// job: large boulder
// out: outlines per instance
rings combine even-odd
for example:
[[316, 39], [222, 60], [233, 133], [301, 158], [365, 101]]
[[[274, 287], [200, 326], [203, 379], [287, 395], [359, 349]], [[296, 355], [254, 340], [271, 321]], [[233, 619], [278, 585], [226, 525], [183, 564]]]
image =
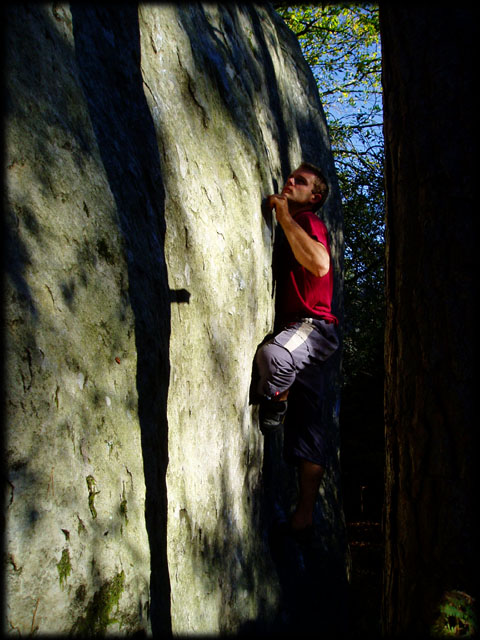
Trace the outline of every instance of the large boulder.
[[[325, 121], [313, 78], [295, 40], [269, 5], [156, 4], [111, 6], [11, 5], [7, 8], [6, 51], [7, 107], [5, 120], [7, 243], [5, 302], [6, 340], [6, 446], [8, 467], [6, 541], [6, 629], [22, 633], [131, 633], [142, 630], [207, 633], [240, 631], [254, 621], [267, 625], [277, 617], [283, 585], [267, 549], [264, 517], [271, 495], [264, 486], [271, 473], [249, 392], [255, 349], [272, 326], [274, 298], [271, 267], [275, 222], [261, 211], [262, 198], [274, 191], [301, 158], [323, 166], [333, 191], [323, 216], [331, 232], [337, 279], [336, 308], [340, 314], [342, 236], [339, 197]], [[328, 474], [323, 488], [324, 548], [344, 539], [338, 497], [338, 467]], [[332, 367], [326, 415], [336, 425], [338, 358]]]

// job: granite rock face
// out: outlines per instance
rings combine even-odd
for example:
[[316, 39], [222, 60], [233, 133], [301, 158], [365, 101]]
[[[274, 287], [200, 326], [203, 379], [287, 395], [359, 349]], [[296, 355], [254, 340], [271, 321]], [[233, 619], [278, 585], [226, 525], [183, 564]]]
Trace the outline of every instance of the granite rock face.
[[[338, 193], [325, 122], [312, 77], [293, 37], [268, 5], [145, 5], [112, 6], [22, 5], [8, 7], [7, 48], [6, 171], [7, 273], [5, 295], [7, 497], [6, 501], [6, 631], [23, 633], [132, 633], [136, 631], [187, 633], [237, 632], [256, 621], [267, 626], [278, 614], [282, 585], [266, 547], [265, 525], [271, 496], [263, 485], [268, 473], [255, 405], [250, 404], [249, 393], [254, 352], [274, 321], [271, 264], [275, 222], [262, 214], [261, 202], [302, 158], [323, 166], [333, 185], [323, 216], [331, 230], [335, 267], [340, 275], [342, 238]], [[339, 518], [335, 470], [323, 489], [332, 527]], [[332, 373], [327, 418], [335, 421], [335, 377]], [[340, 306], [341, 280], [338, 274], [336, 307]]]

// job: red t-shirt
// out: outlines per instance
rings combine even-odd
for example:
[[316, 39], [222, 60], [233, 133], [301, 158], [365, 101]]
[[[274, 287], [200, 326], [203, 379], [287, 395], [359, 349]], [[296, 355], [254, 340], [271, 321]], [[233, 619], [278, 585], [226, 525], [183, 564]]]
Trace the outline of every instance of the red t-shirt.
[[[331, 262], [329, 272], [321, 277], [315, 276], [296, 260], [286, 238], [282, 238], [283, 242], [278, 255], [277, 292], [277, 315], [283, 323], [304, 317], [324, 319], [332, 321], [338, 324], [338, 319], [331, 313], [331, 305], [333, 289], [333, 272]], [[294, 216], [295, 221], [313, 238], [325, 246], [330, 256], [330, 251], [327, 228], [314, 212], [300, 212]]]

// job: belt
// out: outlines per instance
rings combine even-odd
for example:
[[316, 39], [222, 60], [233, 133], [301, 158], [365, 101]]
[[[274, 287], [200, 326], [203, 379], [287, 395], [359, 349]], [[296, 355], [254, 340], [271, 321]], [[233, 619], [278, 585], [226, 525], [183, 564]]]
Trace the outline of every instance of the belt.
[[324, 318], [299, 318], [298, 321], [305, 322], [305, 323], [314, 324], [316, 320], [317, 321], [321, 321], [324, 322], [328, 324], [334, 324], [334, 320], [332, 320]]

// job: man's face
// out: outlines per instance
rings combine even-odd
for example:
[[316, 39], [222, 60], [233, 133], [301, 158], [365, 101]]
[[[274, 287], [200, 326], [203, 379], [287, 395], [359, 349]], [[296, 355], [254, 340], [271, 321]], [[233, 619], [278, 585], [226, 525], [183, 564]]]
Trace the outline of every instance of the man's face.
[[282, 190], [281, 194], [287, 198], [290, 210], [295, 211], [306, 210], [310, 208], [312, 204], [317, 203], [321, 198], [321, 194], [314, 194], [312, 191], [316, 177], [314, 174], [304, 169], [297, 169], [290, 174]]

